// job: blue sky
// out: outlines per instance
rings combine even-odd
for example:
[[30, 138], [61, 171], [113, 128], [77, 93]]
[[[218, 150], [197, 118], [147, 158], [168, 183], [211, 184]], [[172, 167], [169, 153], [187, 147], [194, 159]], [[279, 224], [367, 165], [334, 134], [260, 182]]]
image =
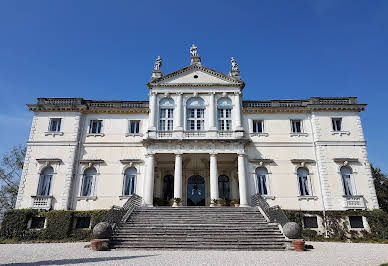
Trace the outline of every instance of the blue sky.
[[286, 99], [307, 98], [311, 96], [358, 96], [361, 103], [368, 103], [367, 111], [361, 114], [371, 162], [388, 172], [387, 114], [388, 90], [388, 1], [309, 0], [281, 1], [103, 1], [96, 0], [70, 1], [12, 1], [2, 0], [0, 4], [0, 154], [6, 151], [12, 146], [27, 141], [32, 116], [24, 104], [35, 102], [37, 97], [82, 97], [90, 99], [147, 100], [147, 90], [145, 84], [149, 81], [154, 61], [159, 54], [163, 58], [164, 74], [189, 65], [189, 48], [192, 43], [197, 44], [204, 65], [226, 73], [230, 67], [230, 57], [234, 56], [239, 64], [242, 77], [247, 84], [244, 90], [244, 99]]

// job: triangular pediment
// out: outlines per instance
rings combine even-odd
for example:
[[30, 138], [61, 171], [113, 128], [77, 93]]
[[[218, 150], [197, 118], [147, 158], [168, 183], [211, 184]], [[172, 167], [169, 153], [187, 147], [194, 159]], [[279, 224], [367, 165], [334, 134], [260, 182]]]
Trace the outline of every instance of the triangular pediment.
[[151, 80], [147, 85], [149, 87], [175, 87], [198, 86], [225, 86], [242, 87], [244, 86], [244, 82], [204, 66], [200, 65], [191, 65], [184, 68], [156, 79]]

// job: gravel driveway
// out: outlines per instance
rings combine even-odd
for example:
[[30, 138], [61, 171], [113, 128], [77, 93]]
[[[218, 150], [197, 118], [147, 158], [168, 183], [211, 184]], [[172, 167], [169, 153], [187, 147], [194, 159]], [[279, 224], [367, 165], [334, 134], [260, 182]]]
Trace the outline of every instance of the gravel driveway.
[[56, 243], [26, 244], [14, 244], [0, 245], [0, 263], [7, 265], [120, 265], [235, 265], [354, 265], [377, 265], [388, 262], [388, 244], [328, 243], [312, 242], [314, 250], [300, 253], [292, 251], [193, 251], [145, 250], [117, 250], [101, 252], [95, 252], [82, 247], [87, 243]]

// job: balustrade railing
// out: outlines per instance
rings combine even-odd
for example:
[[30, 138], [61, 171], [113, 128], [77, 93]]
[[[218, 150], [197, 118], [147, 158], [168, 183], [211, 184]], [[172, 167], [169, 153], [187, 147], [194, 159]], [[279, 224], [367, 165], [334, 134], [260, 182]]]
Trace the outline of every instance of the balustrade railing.
[[51, 196], [31, 196], [31, 208], [34, 209], [41, 209], [50, 210], [52, 206], [52, 201], [53, 197]]
[[108, 212], [102, 221], [107, 222], [111, 225], [113, 229], [120, 223], [125, 223], [128, 219], [132, 212], [138, 208], [141, 207], [142, 199], [143, 198], [136, 194], [133, 194], [122, 207], [116, 206], [112, 206], [112, 207]]
[[364, 197], [359, 195], [355, 195], [357, 196], [344, 196], [343, 195], [344, 199], [345, 208], [350, 209], [365, 209], [366, 207]]
[[251, 197], [251, 202], [253, 207], [258, 207], [263, 211], [270, 221], [271, 222], [278, 223], [282, 226], [284, 226], [289, 221], [287, 217], [283, 211], [280, 207], [276, 205], [271, 207], [266, 201], [260, 194], [256, 194]]

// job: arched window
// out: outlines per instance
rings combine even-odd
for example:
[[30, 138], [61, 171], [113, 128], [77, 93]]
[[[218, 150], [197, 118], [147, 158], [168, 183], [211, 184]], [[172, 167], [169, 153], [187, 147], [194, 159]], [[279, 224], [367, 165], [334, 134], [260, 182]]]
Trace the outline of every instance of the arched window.
[[223, 131], [228, 131], [232, 130], [232, 105], [232, 101], [228, 98], [220, 98], [217, 102], [217, 112], [218, 126], [218, 130]]
[[268, 173], [267, 169], [263, 167], [260, 167], [256, 169], [257, 184], [258, 188], [258, 193], [261, 195], [268, 195], [268, 183], [267, 176], [268, 178]]
[[165, 200], [169, 200], [173, 198], [173, 187], [174, 177], [171, 175], [166, 175], [163, 179], [163, 199]]
[[229, 198], [230, 192], [230, 186], [229, 177], [225, 175], [220, 175], [218, 178], [218, 179], [219, 197], [225, 200], [225, 201], [229, 201], [230, 197]]
[[169, 98], [163, 98], [159, 103], [159, 130], [162, 131], [172, 131], [173, 129], [173, 119], [174, 107], [174, 103], [173, 99]]
[[39, 180], [37, 195], [42, 196], [47, 196], [50, 194], [51, 182], [54, 171], [52, 167], [45, 167], [41, 173]]
[[345, 167], [341, 167], [340, 171], [341, 173], [343, 186], [345, 195], [348, 196], [354, 195], [353, 190], [352, 182], [351, 178], [352, 172], [351, 168], [344, 166]]
[[126, 169], [124, 176], [123, 193], [123, 195], [131, 195], [135, 193], [136, 185], [136, 178], [137, 172], [136, 168], [132, 167]]
[[94, 192], [95, 180], [97, 172], [95, 168], [93, 167], [86, 169], [83, 176], [83, 180], [81, 190], [81, 196], [88, 197], [88, 196], [92, 196], [93, 192]]
[[303, 196], [307, 196], [311, 195], [309, 177], [309, 171], [305, 168], [301, 168], [298, 168], [297, 172], [298, 180], [300, 195]]
[[187, 122], [186, 129], [192, 131], [203, 131], [204, 129], [204, 117], [205, 105], [203, 99], [198, 97], [194, 97], [189, 99], [186, 104], [187, 112], [186, 114], [187, 118]]

